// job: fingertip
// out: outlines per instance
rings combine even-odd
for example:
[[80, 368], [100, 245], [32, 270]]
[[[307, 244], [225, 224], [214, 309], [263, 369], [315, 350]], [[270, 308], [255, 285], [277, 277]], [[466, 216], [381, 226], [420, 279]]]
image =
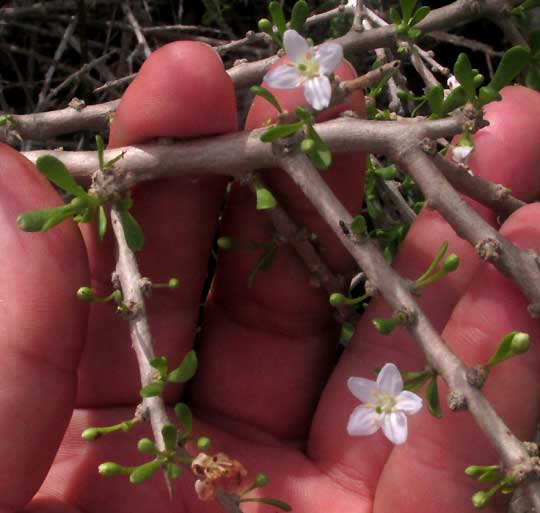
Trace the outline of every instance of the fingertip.
[[190, 41], [178, 41], [164, 46], [153, 53], [141, 68], [135, 79], [126, 91], [116, 113], [111, 129], [110, 146], [115, 147], [137, 143], [147, 139], [158, 137], [195, 137], [233, 131], [237, 129], [236, 99], [233, 84], [216, 52], [206, 44]]

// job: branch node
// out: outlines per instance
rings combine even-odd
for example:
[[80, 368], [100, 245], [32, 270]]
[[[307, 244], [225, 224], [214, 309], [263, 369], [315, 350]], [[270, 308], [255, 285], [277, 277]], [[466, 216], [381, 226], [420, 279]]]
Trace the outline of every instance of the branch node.
[[421, 140], [419, 145], [423, 152], [424, 151], [426, 154], [431, 155], [435, 155], [437, 152], [437, 144], [435, 140], [434, 140], [430, 138], [426, 137]]
[[149, 297], [151, 293], [152, 289], [152, 281], [147, 277], [141, 277], [140, 281], [139, 279], [139, 284], [142, 292], [144, 296]]
[[478, 389], [481, 389], [485, 382], [489, 374], [489, 370], [486, 366], [482, 365], [475, 365], [475, 366], [467, 368], [466, 373], [466, 377], [468, 384]]
[[467, 407], [467, 402], [466, 398], [463, 393], [455, 390], [451, 390], [448, 394], [447, 399], [447, 403], [450, 410], [455, 411], [464, 411]]
[[493, 238], [487, 238], [482, 240], [476, 244], [475, 248], [480, 258], [485, 261], [492, 262], [497, 262], [501, 255], [501, 244], [497, 239]]
[[142, 402], [137, 405], [134, 416], [135, 418], [140, 420], [140, 421], [144, 422], [148, 421], [150, 417], [150, 413], [149, 408], [145, 406], [146, 405]]
[[366, 295], [367, 294], [372, 298], [378, 297], [380, 293], [378, 289], [372, 281], [373, 280], [367, 279], [364, 285]]
[[69, 107], [79, 112], [83, 110], [86, 106], [86, 105], [85, 101], [80, 99], [76, 97], [73, 97], [68, 104], [68, 108]]
[[418, 315], [416, 311], [408, 307], [402, 306], [395, 313], [403, 318], [403, 325], [412, 326], [416, 323]]
[[517, 485], [525, 481], [530, 474], [534, 473], [538, 473], [540, 469], [540, 459], [538, 456], [534, 456], [521, 463], [514, 465], [506, 474], [513, 484]]
[[527, 441], [523, 441], [523, 445], [529, 456], [534, 457], [540, 456], [540, 448], [538, 444], [534, 442]]

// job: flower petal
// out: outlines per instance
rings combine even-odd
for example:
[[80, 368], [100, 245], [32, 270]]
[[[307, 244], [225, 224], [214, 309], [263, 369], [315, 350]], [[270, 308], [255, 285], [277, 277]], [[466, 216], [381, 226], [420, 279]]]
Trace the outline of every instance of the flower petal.
[[386, 363], [379, 373], [377, 379], [377, 384], [381, 393], [396, 396], [403, 390], [403, 380], [401, 374], [395, 364], [391, 363]]
[[401, 444], [405, 442], [408, 434], [407, 418], [404, 412], [394, 412], [383, 416], [381, 428], [382, 427], [383, 432], [388, 439], [395, 444]]
[[319, 77], [315, 77], [308, 80], [304, 83], [304, 95], [309, 104], [316, 110], [322, 110], [329, 105], [331, 97], [331, 85], [327, 76], [320, 76]]
[[370, 403], [375, 402], [376, 398], [375, 399], [374, 392], [378, 390], [376, 381], [374, 381], [359, 377], [350, 377], [347, 382], [347, 385], [352, 394], [357, 398], [364, 403]]
[[457, 146], [452, 149], [452, 157], [454, 161], [463, 164], [467, 164], [471, 157], [475, 147], [469, 146]]
[[298, 87], [301, 83], [301, 76], [296, 66], [292, 66], [285, 64], [286, 65], [281, 65], [271, 70], [265, 75], [264, 80], [269, 87], [277, 89], [292, 89]]
[[315, 58], [319, 63], [319, 71], [324, 74], [332, 73], [336, 68], [343, 58], [343, 50], [341, 45], [334, 43], [324, 43], [315, 51]]
[[285, 51], [290, 60], [296, 63], [304, 62], [306, 55], [312, 49], [306, 40], [295, 30], [286, 30], [283, 37], [283, 42]]
[[408, 415], [416, 414], [422, 407], [423, 401], [421, 397], [414, 393], [409, 391], [403, 391], [397, 396], [396, 401], [396, 409], [403, 412]]
[[361, 436], [370, 435], [376, 432], [380, 426], [380, 415], [376, 413], [373, 409], [363, 406], [358, 406], [352, 413], [349, 418], [347, 429], [348, 434], [352, 436]]

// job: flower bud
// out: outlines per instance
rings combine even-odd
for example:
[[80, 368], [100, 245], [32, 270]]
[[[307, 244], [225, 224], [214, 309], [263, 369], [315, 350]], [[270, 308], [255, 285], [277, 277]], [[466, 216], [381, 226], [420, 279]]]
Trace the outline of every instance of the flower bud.
[[171, 278], [168, 282], [168, 284], [169, 288], [174, 289], [178, 288], [179, 286], [179, 279], [177, 278]]
[[229, 237], [222, 237], [218, 238], [217, 243], [218, 247], [223, 250], [229, 250], [233, 248], [233, 242], [231, 238]]
[[524, 353], [529, 349], [530, 345], [530, 336], [526, 333], [520, 332], [515, 334], [513, 338], [512, 337], [511, 348], [512, 352], [516, 354], [520, 354]]
[[312, 138], [307, 138], [301, 141], [301, 151], [304, 153], [311, 153], [315, 148], [315, 142]]
[[139, 451], [140, 452], [144, 454], [150, 454], [155, 453], [157, 449], [155, 445], [151, 440], [147, 438], [143, 438], [138, 441], [137, 447]]
[[477, 491], [472, 497], [472, 501], [473, 505], [477, 508], [483, 508], [488, 502], [490, 497], [484, 492], [482, 491]]
[[99, 429], [95, 428], [86, 428], [81, 435], [81, 438], [86, 441], [93, 441], [100, 437], [101, 433]]
[[197, 447], [201, 450], [207, 450], [210, 448], [211, 442], [210, 438], [206, 437], [199, 437], [197, 440]]
[[347, 298], [342, 294], [340, 293], [332, 293], [329, 298], [329, 303], [333, 306], [338, 306], [343, 304], [346, 303]]
[[100, 475], [108, 476], [112, 476], [124, 474], [130, 472], [127, 468], [113, 462], [107, 462], [99, 465], [98, 470]]
[[262, 473], [260, 474], [258, 474], [255, 479], [255, 485], [258, 487], [262, 487], [267, 485], [269, 481], [269, 479], [267, 475]]
[[260, 32], [263, 32], [268, 34], [272, 34], [273, 32], [273, 26], [271, 21], [265, 18], [263, 18], [258, 21], [258, 28]]
[[85, 301], [89, 302], [93, 301], [94, 297], [94, 295], [90, 287], [82, 287], [77, 290], [77, 298], [82, 301]]
[[447, 273], [453, 272], [454, 271], [459, 267], [460, 261], [459, 256], [456, 254], [452, 253], [446, 257], [442, 265], [442, 269]]

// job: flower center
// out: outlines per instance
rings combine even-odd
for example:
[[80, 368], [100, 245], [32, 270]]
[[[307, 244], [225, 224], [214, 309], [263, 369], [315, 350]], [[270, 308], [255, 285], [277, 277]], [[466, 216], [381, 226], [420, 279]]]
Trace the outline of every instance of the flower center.
[[386, 394], [382, 394], [377, 396], [377, 404], [376, 409], [377, 413], [392, 413], [396, 404], [396, 400], [395, 400], [394, 396]]
[[308, 51], [305, 55], [304, 60], [296, 65], [301, 75], [305, 77], [310, 78], [318, 75], [319, 69], [319, 63], [313, 56], [312, 52]]

